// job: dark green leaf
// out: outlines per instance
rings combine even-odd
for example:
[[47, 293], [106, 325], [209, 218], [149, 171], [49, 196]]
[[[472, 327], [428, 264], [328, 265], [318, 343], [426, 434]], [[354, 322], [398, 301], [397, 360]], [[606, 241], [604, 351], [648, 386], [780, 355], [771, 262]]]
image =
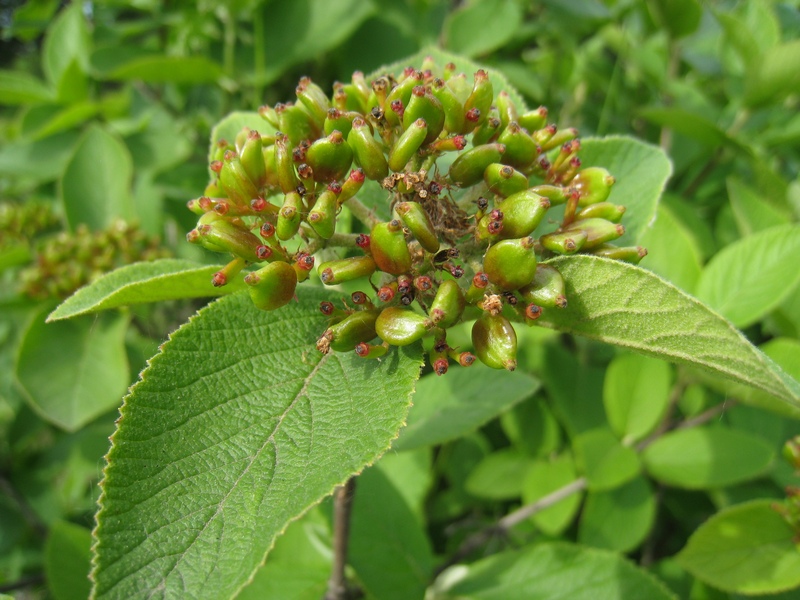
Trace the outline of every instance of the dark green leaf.
[[0, 75], [0, 104], [11, 105], [29, 105], [49, 102], [53, 97], [52, 91], [39, 79], [23, 71], [1, 70]]
[[760, 231], [726, 247], [715, 256], [704, 269], [697, 287], [697, 297], [718, 311], [736, 325], [742, 327], [752, 324], [779, 305], [800, 284], [800, 271], [793, 260], [800, 255], [800, 225], [789, 224]]
[[539, 383], [536, 379], [519, 371], [513, 373], [501, 372], [476, 364], [468, 368], [454, 368], [443, 378], [432, 373], [420, 380], [414, 399], [414, 405], [409, 413], [407, 424], [393, 445], [394, 450], [406, 450], [424, 446], [444, 443], [476, 429], [491, 419], [532, 394], [538, 389]]
[[430, 544], [419, 521], [400, 493], [379, 467], [375, 466], [364, 471], [357, 479], [351, 524], [349, 555], [350, 562], [367, 591], [373, 597], [388, 600], [405, 600], [411, 598], [422, 598], [433, 568], [433, 558]]
[[91, 584], [88, 577], [90, 569], [91, 546], [91, 533], [88, 529], [63, 521], [59, 521], [50, 526], [48, 539], [45, 548], [45, 569], [48, 587], [56, 600], [75, 600], [81, 598], [88, 598], [91, 588]]
[[128, 317], [112, 313], [95, 317], [85, 317], [71, 321], [46, 325], [43, 312], [33, 320], [21, 343], [15, 369], [16, 375], [30, 404], [42, 418], [68, 431], [75, 431], [118, 404], [129, 383], [129, 369], [124, 343], [125, 334], [128, 324]]
[[670, 432], [659, 438], [644, 450], [642, 459], [647, 470], [652, 476], [666, 484], [692, 489], [705, 489], [725, 486], [755, 478], [768, 468], [775, 454], [772, 448], [760, 438], [741, 431], [719, 427], [697, 427]]
[[[522, 499], [524, 504], [530, 504], [571, 483], [578, 478], [574, 460], [567, 451], [559, 456], [553, 456], [534, 462], [528, 470], [523, 482]], [[568, 527], [580, 506], [582, 493], [577, 493], [568, 496], [549, 507], [533, 515], [531, 519], [540, 530], [549, 535], [556, 536]]]
[[26, 177], [41, 182], [50, 181], [59, 177], [68, 163], [73, 153], [73, 149], [80, 136], [77, 131], [71, 131], [33, 142], [17, 142], [4, 145], [0, 150], [0, 175], [10, 178]]
[[186, 298], [209, 297], [223, 295], [244, 288], [243, 282], [238, 279], [221, 288], [217, 288], [211, 285], [211, 277], [221, 267], [212, 265], [204, 265], [183, 259], [162, 259], [153, 261], [127, 265], [104, 275], [79, 290], [56, 308], [47, 318], [48, 323], [85, 314], [135, 304]]
[[648, 481], [642, 477], [637, 477], [619, 487], [608, 491], [589, 491], [581, 515], [578, 538], [582, 544], [622, 552], [628, 552], [636, 548], [645, 539], [654, 523], [656, 512], [655, 496]]
[[703, 12], [703, 8], [697, 0], [655, 0], [646, 4], [657, 22], [669, 32], [671, 36], [677, 38], [684, 37], [691, 34], [698, 28]]
[[757, 500], [723, 510], [704, 523], [692, 536], [686, 546], [676, 557], [679, 564], [697, 578], [723, 590], [749, 595], [774, 593], [800, 587], [800, 553], [797, 549], [794, 531], [773, 507], [773, 500]]
[[554, 259], [548, 262], [561, 272], [567, 283], [568, 308], [548, 311], [538, 321], [561, 330], [629, 348], [655, 357], [700, 367], [766, 392], [795, 407], [800, 407], [800, 385], [743, 337], [733, 326], [701, 303], [651, 273], [633, 265], [591, 256], [575, 256]]
[[151, 83], [168, 83], [189, 84], [212, 83], [218, 80], [222, 73], [221, 66], [204, 56], [191, 56], [183, 57], [157, 55], [137, 58], [118, 67], [106, 74], [106, 78], [113, 80], [139, 80]]
[[444, 572], [434, 585], [433, 600], [507, 600], [513, 598], [560, 600], [627, 600], [635, 598], [654, 600], [668, 600], [676, 598], [659, 580], [615, 553], [563, 543], [543, 543], [518, 551], [506, 551], [481, 560], [468, 566], [458, 566]]
[[558, 449], [561, 441], [561, 430], [558, 422], [544, 400], [538, 396], [517, 404], [508, 411], [500, 416], [500, 420], [503, 431], [516, 448], [529, 455], [536, 457], [545, 456]]
[[474, 497], [499, 500], [518, 498], [522, 495], [522, 485], [526, 471], [533, 462], [531, 458], [523, 455], [513, 449], [503, 448], [488, 455], [473, 469], [466, 481], [465, 486], [466, 491]]
[[85, 73], [88, 72], [89, 58], [92, 42], [88, 24], [83, 13], [83, 6], [79, 1], [68, 5], [62, 10], [48, 29], [42, 49], [42, 68], [49, 82], [58, 92], [59, 100], [67, 102], [77, 100], [85, 94]]
[[404, 421], [421, 363], [419, 348], [396, 349], [380, 361], [364, 361], [353, 353], [320, 355], [313, 346], [327, 323], [316, 307], [322, 299], [337, 300], [338, 295], [302, 289], [299, 301], [272, 312], [257, 311], [246, 294], [231, 295], [211, 304], [170, 337], [126, 399], [108, 458], [98, 518], [94, 592], [98, 599], [115, 597], [140, 598], [161, 587], [166, 595], [228, 599], [249, 580], [285, 525], [383, 453]]
[[485, 54], [502, 47], [514, 36], [522, 21], [521, 5], [515, 0], [472, 0], [448, 15], [444, 28], [444, 38], [447, 49], [463, 56], [472, 57]]
[[789, 94], [797, 94], [800, 90], [800, 40], [793, 40], [774, 47], [767, 51], [759, 61], [753, 61], [748, 70], [744, 100], [747, 105], [753, 107], [768, 103], [780, 101]]
[[102, 230], [119, 218], [132, 218], [134, 211], [131, 195], [132, 161], [129, 152], [123, 143], [97, 125], [92, 125], [83, 136], [61, 179], [60, 191], [66, 217], [71, 229], [84, 222], [92, 230]]

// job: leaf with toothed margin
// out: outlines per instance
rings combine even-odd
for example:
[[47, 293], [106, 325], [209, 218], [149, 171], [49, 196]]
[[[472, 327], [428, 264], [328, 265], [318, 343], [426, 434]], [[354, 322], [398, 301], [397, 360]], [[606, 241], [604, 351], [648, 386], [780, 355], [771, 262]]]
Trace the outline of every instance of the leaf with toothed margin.
[[422, 361], [417, 345], [394, 350], [380, 361], [360, 359], [353, 353], [318, 354], [314, 342], [327, 325], [317, 306], [321, 300], [336, 300], [338, 295], [315, 290], [300, 290], [300, 301], [273, 312], [259, 312], [246, 294], [233, 294], [211, 304], [170, 337], [126, 398], [105, 471], [94, 545], [93, 598], [230, 598], [250, 579], [286, 525], [386, 451], [404, 421]]
[[713, 310], [652, 273], [637, 266], [595, 256], [578, 255], [553, 259], [547, 262], [559, 271], [566, 281], [567, 308], [546, 310], [538, 322], [559, 330], [599, 340], [670, 361], [699, 367], [765, 392], [795, 407], [800, 407], [800, 385], [768, 357], [755, 347], [731, 324]]

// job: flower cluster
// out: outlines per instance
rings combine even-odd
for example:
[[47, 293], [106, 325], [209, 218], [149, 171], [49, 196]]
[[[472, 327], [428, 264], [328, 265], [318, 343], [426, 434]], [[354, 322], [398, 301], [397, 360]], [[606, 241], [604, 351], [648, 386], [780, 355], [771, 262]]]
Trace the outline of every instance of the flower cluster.
[[[350, 255], [316, 264], [321, 283], [330, 286], [363, 278], [373, 292], [356, 291], [341, 309], [326, 301], [320, 308], [331, 322], [316, 344], [321, 352], [354, 350], [362, 357], [381, 357], [389, 349], [432, 336], [431, 364], [437, 373], [445, 373], [451, 360], [466, 366], [478, 358], [490, 367], [512, 369], [516, 367], [516, 335], [510, 319], [532, 323], [546, 310], [566, 307], [565, 283], [556, 269], [539, 261], [544, 257], [584, 252], [637, 263], [646, 254], [642, 248], [611, 245], [625, 233], [620, 221], [625, 209], [608, 201], [615, 178], [601, 167], [581, 168], [577, 131], [548, 124], [546, 107], [521, 112], [507, 91], [496, 93], [488, 73], [479, 69], [470, 80], [449, 63], [441, 71], [428, 59], [419, 70], [409, 66], [398, 78], [388, 73], [369, 82], [357, 71], [349, 84], [335, 83], [331, 98], [308, 78], [301, 79], [296, 90], [297, 102], [261, 107], [260, 112], [274, 133], [245, 130], [231, 143], [219, 141], [210, 166], [215, 176], [203, 195], [187, 204], [200, 218], [186, 239], [210, 250], [232, 254], [234, 259], [214, 275], [213, 285], [224, 285], [251, 264], [267, 263], [244, 277], [256, 307], [275, 310], [292, 300], [297, 284], [307, 279], [315, 266], [315, 252], [326, 247], [348, 247]], [[466, 315], [477, 319], [472, 330], [475, 354], [458, 351], [447, 344], [446, 331]], [[381, 189], [392, 212], [383, 222], [358, 199], [366, 184]], [[337, 218], [343, 205], [366, 224], [363, 234], [337, 233]], [[560, 205], [557, 221], [545, 218], [551, 208]]]

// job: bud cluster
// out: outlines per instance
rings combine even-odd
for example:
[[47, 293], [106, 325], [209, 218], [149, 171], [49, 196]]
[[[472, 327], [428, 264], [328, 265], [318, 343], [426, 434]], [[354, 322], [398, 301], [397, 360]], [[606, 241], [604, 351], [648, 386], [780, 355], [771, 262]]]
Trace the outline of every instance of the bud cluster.
[[92, 232], [84, 225], [79, 225], [74, 233], [61, 232], [44, 240], [38, 248], [34, 263], [21, 272], [22, 291], [34, 299], [65, 298], [100, 275], [120, 266], [139, 261], [145, 261], [168, 256], [158, 239], [142, 232], [138, 227], [118, 220], [104, 231]]
[[[445, 330], [459, 322], [470, 306], [480, 310], [472, 332], [475, 355], [490, 367], [512, 369], [516, 366], [516, 334], [509, 318], [531, 324], [546, 310], [566, 307], [565, 283], [554, 267], [538, 262], [541, 258], [585, 252], [637, 263], [646, 253], [642, 248], [611, 245], [625, 233], [620, 221], [625, 209], [608, 201], [615, 180], [603, 167], [580, 168], [578, 131], [548, 124], [546, 107], [521, 112], [506, 91], [496, 93], [487, 72], [479, 69], [470, 80], [450, 62], [440, 72], [429, 58], [420, 69], [408, 68], [397, 78], [387, 73], [370, 82], [358, 71], [349, 83], [335, 83], [330, 98], [307, 77], [299, 80], [296, 102], [262, 107], [259, 112], [276, 132], [268, 135], [244, 129], [232, 144], [222, 139], [214, 150], [210, 167], [215, 176], [202, 196], [187, 203], [200, 219], [186, 239], [208, 249], [233, 255], [233, 259], [214, 276], [213, 285], [224, 285], [251, 264], [266, 264], [244, 276], [252, 299], [258, 307], [269, 311], [287, 304], [315, 266], [314, 252], [326, 246], [351, 246], [356, 254], [316, 265], [322, 284], [333, 285], [364, 278], [375, 296], [359, 290], [340, 308], [326, 302], [320, 307], [331, 323], [316, 344], [320, 352], [355, 350], [360, 357], [381, 357], [391, 345], [401, 346], [432, 336], [431, 363], [436, 373], [445, 373], [451, 360], [468, 367], [477, 357], [447, 346]], [[368, 179], [384, 188], [393, 214], [388, 221], [378, 222], [356, 196]], [[360, 234], [336, 234], [337, 214], [346, 203], [369, 229]], [[544, 236], [536, 232], [550, 208], [563, 204], [563, 213]]]
[[37, 235], [57, 228], [59, 224], [58, 216], [53, 212], [50, 203], [36, 202], [31, 202], [19, 204], [5, 202], [0, 204], [0, 249], [13, 242], [27, 242]]

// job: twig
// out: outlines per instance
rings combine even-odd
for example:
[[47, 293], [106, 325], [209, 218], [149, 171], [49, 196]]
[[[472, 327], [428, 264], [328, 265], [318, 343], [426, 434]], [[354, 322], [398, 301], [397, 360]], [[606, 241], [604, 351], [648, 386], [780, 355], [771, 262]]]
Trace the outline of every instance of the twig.
[[345, 206], [349, 209], [354, 216], [367, 226], [371, 228], [380, 221], [375, 214], [373, 209], [370, 209], [354, 196], [345, 202]]
[[333, 538], [334, 554], [332, 572], [328, 584], [328, 589], [324, 600], [346, 600], [348, 590], [345, 575], [345, 569], [347, 562], [350, 520], [353, 499], [355, 488], [355, 477], [351, 477], [345, 484], [337, 488], [334, 495]]
[[455, 553], [443, 564], [436, 569], [435, 576], [447, 568], [457, 563], [468, 556], [495, 535], [504, 535], [514, 526], [532, 516], [546, 509], [571, 495], [583, 490], [587, 487], [587, 481], [585, 477], [581, 477], [541, 498], [510, 513], [501, 519], [497, 523], [477, 532], [466, 539]]

